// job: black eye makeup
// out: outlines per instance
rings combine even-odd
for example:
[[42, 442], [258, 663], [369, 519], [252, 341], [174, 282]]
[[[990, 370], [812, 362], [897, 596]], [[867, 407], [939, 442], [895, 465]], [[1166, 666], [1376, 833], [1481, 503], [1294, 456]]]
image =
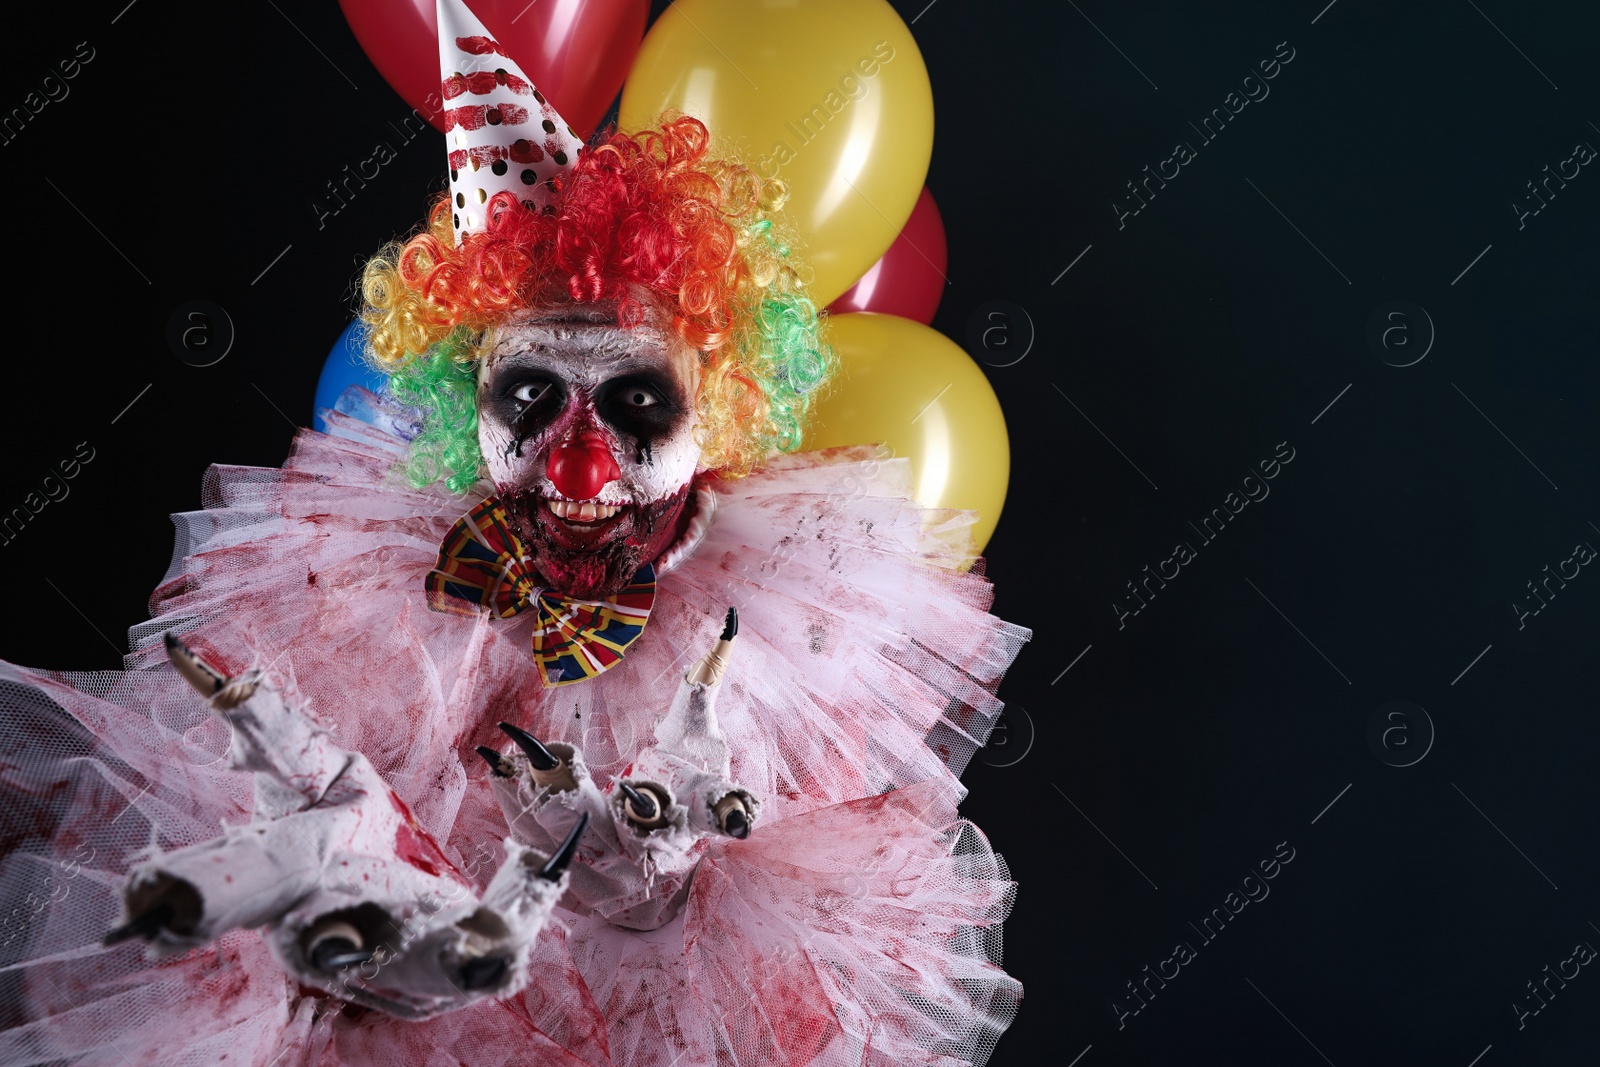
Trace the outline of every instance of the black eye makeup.
[[688, 410], [681, 400], [678, 383], [666, 374], [647, 371], [620, 376], [604, 383], [596, 393], [596, 409], [601, 418], [618, 430], [644, 440], [655, 440], [671, 434]]
[[494, 372], [480, 401], [483, 416], [507, 428], [512, 436], [506, 452], [520, 456], [522, 443], [559, 414], [566, 399], [565, 389], [559, 381], [533, 368], [508, 364]]
[[539, 380], [527, 381], [512, 386], [509, 392], [510, 398], [522, 405], [532, 405], [537, 403], [547, 391], [556, 387], [551, 381], [540, 379]]

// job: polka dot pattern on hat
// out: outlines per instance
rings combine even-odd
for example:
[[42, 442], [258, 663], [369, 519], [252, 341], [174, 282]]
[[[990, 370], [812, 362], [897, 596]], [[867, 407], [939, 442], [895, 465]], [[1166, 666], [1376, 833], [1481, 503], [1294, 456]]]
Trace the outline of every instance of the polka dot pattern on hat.
[[438, 0], [442, 98], [444, 102], [451, 192], [456, 240], [487, 225], [487, 202], [500, 192], [509, 192], [531, 210], [546, 210], [584, 145], [582, 141], [516, 63], [461, 0]]

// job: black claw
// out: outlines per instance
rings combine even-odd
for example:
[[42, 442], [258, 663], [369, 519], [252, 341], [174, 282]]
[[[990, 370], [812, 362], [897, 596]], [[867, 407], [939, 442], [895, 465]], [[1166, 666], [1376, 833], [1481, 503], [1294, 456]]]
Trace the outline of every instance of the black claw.
[[169, 659], [180, 674], [200, 692], [205, 693], [209, 686], [210, 694], [221, 692], [228, 680], [206, 663], [169, 630], [162, 635]]
[[350, 966], [364, 963], [372, 959], [374, 955], [373, 951], [360, 948], [347, 938], [334, 936], [326, 938], [318, 942], [311, 950], [311, 961], [316, 968], [325, 972], [338, 971]]
[[146, 941], [153, 940], [174, 918], [174, 909], [170, 903], [160, 903], [148, 910], [144, 914], [109, 932], [103, 939], [102, 944], [108, 947], [136, 937]]
[[738, 634], [738, 615], [736, 607], [730, 606], [726, 614], [724, 630], [721, 635], [721, 640], [731, 640]]
[[589, 822], [589, 813], [583, 813], [561, 846], [550, 858], [539, 872], [540, 877], [552, 881], [558, 880], [570, 863], [577, 850], [578, 843]]
[[506, 722], [501, 722], [498, 727], [517, 744], [525, 754], [534, 770], [541, 771], [550, 771], [560, 766], [560, 760], [556, 757], [534, 736], [521, 728]]
[[723, 829], [729, 835], [737, 839], [744, 839], [749, 836], [751, 827], [745, 811], [739, 807], [732, 807], [727, 812], [723, 821]]
[[475, 749], [478, 753], [488, 764], [494, 776], [502, 778], [511, 777], [510, 773], [506, 768], [507, 761], [497, 750], [485, 745], [480, 745]]
[[637, 814], [638, 818], [643, 821], [650, 821], [656, 819], [659, 813], [659, 807], [653, 795], [648, 794], [624, 782], [620, 782], [619, 787]]
[[461, 969], [461, 983], [464, 989], [473, 990], [491, 987], [500, 983], [508, 969], [510, 962], [506, 956], [496, 956], [478, 957], [465, 962]]

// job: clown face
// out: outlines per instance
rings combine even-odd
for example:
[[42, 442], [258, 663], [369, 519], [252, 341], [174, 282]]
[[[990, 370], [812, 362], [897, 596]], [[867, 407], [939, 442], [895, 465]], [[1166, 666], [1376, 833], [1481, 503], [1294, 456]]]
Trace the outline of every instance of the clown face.
[[559, 592], [582, 597], [606, 596], [625, 587], [642, 565], [653, 560], [679, 535], [701, 451], [694, 439], [699, 354], [664, 325], [665, 316], [653, 307], [640, 322], [623, 328], [614, 305], [563, 303], [523, 312], [494, 333], [478, 374], [479, 446], [512, 525], [543, 576]]

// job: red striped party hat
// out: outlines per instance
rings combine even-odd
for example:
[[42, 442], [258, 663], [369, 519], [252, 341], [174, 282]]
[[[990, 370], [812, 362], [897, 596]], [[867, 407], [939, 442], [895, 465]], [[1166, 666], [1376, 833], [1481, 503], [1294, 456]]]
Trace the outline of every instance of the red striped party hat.
[[516, 63], [461, 0], [437, 0], [437, 13], [454, 227], [458, 244], [466, 234], [485, 229], [488, 201], [498, 193], [509, 192], [530, 209], [546, 209], [583, 147], [583, 142]]

